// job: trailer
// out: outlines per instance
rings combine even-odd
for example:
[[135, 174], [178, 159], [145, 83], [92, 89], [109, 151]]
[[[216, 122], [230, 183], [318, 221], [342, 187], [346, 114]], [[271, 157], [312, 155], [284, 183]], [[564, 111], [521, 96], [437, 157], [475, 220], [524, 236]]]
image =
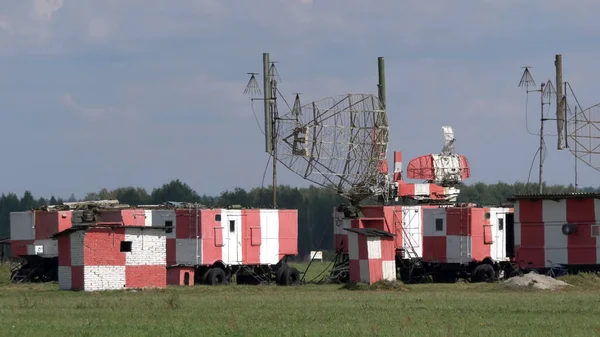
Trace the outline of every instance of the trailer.
[[297, 210], [287, 209], [247, 209], [235, 206], [224, 208], [209, 208], [193, 204], [170, 202], [164, 205], [146, 207], [146, 224], [153, 226], [163, 226], [167, 228], [167, 263], [169, 284], [186, 285], [196, 284], [219, 285], [235, 282], [239, 284], [264, 284], [275, 283], [279, 285], [297, 285], [300, 281], [300, 274], [298, 270], [288, 265], [288, 259], [298, 254], [298, 220]]
[[[127, 209], [130, 205], [122, 205], [116, 200], [100, 200], [102, 201], [72, 202], [55, 205], [44, 206], [37, 209], [10, 213], [10, 238], [11, 256], [18, 259], [19, 263], [11, 271], [11, 283], [34, 282], [58, 282], [58, 246], [56, 240], [51, 239], [53, 235], [72, 227], [74, 210], [88, 217], [100, 216], [101, 209], [108, 221], [123, 221], [127, 223], [135, 223], [135, 210]], [[76, 217], [75, 222], [80, 221]]]

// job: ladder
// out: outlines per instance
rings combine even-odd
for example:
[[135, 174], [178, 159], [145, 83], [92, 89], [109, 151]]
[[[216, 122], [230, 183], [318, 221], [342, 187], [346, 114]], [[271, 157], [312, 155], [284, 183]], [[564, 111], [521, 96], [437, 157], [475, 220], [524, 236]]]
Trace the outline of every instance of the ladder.
[[[408, 259], [412, 259], [419, 258], [419, 257], [414, 247], [412, 237], [408, 231], [406, 229], [404, 225], [397, 216], [395, 207], [393, 212], [394, 216], [394, 223], [400, 223], [402, 230], [403, 238], [405, 238], [407, 243], [408, 243], [408, 251], [405, 247], [404, 240], [403, 241], [403, 247], [400, 247], [406, 254], [406, 255]], [[406, 214], [405, 214], [403, 210], [403, 218], [404, 220]], [[396, 225], [395, 228], [397, 229]]]

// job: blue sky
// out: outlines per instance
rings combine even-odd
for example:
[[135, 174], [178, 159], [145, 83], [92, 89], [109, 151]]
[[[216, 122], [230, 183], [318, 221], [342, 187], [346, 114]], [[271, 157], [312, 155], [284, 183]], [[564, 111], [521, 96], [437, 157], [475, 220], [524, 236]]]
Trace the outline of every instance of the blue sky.
[[[0, 191], [21, 193], [28, 188], [36, 195], [83, 196], [86, 192], [131, 185], [152, 188], [179, 177], [201, 193], [212, 194], [237, 187], [250, 188], [260, 185], [266, 161], [262, 136], [255, 123], [249, 98], [242, 94], [249, 71], [261, 72], [262, 52], [270, 52], [283, 79], [279, 89], [292, 101], [294, 92], [301, 92], [303, 103], [349, 92], [376, 92], [377, 56], [386, 58], [389, 121], [391, 125], [390, 151], [403, 150], [406, 159], [442, 150], [441, 125], [453, 125], [457, 141], [457, 151], [467, 156], [472, 166], [472, 182], [525, 181], [539, 140], [525, 131], [525, 91], [517, 86], [524, 65], [529, 65], [537, 83], [554, 78], [554, 54], [563, 53], [564, 79], [570, 82], [584, 108], [600, 102], [596, 80], [600, 75], [600, 22], [595, 15], [600, 7], [599, 1], [581, 0], [575, 5], [559, 0], [501, 1], [295, 0], [250, 1], [216, 0], [103, 0], [0, 0], [0, 141], [4, 144]], [[567, 150], [556, 151], [556, 137], [547, 136], [548, 155], [545, 164], [545, 180], [549, 183], [573, 183], [574, 156]], [[580, 164], [579, 185], [596, 186], [600, 172]], [[538, 128], [539, 95], [529, 95], [529, 128]], [[281, 167], [279, 183], [307, 185], [305, 181]], [[548, 134], [555, 134], [556, 126], [547, 122]], [[537, 181], [537, 166], [530, 179]]]

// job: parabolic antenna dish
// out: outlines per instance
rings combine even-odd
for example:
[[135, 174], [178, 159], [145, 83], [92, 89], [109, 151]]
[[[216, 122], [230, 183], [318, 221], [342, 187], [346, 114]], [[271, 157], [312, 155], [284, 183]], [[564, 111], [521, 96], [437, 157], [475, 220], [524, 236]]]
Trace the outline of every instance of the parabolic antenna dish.
[[294, 106], [291, 112], [278, 118], [276, 131], [278, 161], [295, 173], [316, 184], [333, 189], [349, 200], [357, 202], [377, 194], [376, 189], [382, 187], [387, 176], [380, 174], [380, 168], [386, 157], [389, 129], [386, 112], [381, 107], [377, 96], [370, 94], [350, 94], [326, 98], [300, 106]]
[[577, 113], [568, 120], [569, 150], [580, 160], [596, 170], [600, 171], [600, 103]]

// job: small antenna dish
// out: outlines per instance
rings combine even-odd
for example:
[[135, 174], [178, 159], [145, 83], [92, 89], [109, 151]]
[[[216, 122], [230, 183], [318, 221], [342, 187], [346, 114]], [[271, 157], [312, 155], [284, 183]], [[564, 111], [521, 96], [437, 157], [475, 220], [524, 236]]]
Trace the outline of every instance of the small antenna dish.
[[274, 64], [277, 62], [271, 62], [271, 64], [269, 72], [271, 79], [273, 79], [277, 81], [278, 83], [282, 83], [282, 81], [278, 71]]
[[545, 86], [544, 87], [542, 94], [544, 98], [551, 99], [549, 98], [555, 97], [556, 93], [556, 90], [551, 80], [548, 80]]
[[259, 86], [255, 77], [259, 73], [246, 73], [251, 76], [245, 88], [244, 93], [246, 95], [255, 96], [259, 96], [262, 94]]
[[525, 66], [521, 68], [525, 69], [523, 73], [520, 81], [518, 87], [525, 87], [527, 90], [529, 87], [533, 87], [536, 85], [534, 80], [529, 70], [530, 66]]
[[300, 101], [300, 96], [299, 98], [300, 93], [295, 93], [295, 100], [294, 104], [292, 108], [292, 112], [291, 112], [294, 117], [297, 118], [302, 115], [302, 109]]

